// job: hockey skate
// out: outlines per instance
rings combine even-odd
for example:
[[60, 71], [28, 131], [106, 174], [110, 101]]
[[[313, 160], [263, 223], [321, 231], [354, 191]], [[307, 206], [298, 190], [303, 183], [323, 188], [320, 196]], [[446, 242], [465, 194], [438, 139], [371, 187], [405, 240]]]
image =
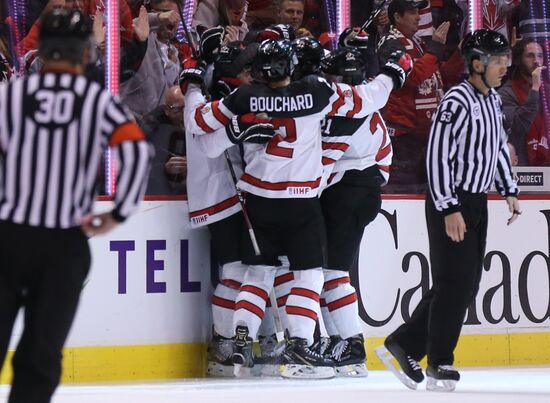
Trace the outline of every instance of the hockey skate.
[[314, 343], [311, 347], [311, 349], [324, 356], [330, 356], [330, 352], [332, 351], [332, 348], [342, 340], [340, 336], [335, 336], [325, 337], [321, 337], [317, 340]]
[[[421, 368], [418, 362], [411, 357], [389, 336], [384, 342], [384, 346], [378, 347], [375, 351], [377, 356], [388, 369], [409, 389], [416, 390], [419, 383], [420, 383], [425, 379]], [[393, 357], [400, 366], [398, 368], [392, 361]]]
[[233, 342], [230, 338], [226, 338], [217, 334], [214, 330], [213, 335], [207, 349], [208, 356], [207, 375], [217, 377], [234, 377], [234, 366], [232, 361], [233, 347]]
[[294, 337], [288, 340], [284, 355], [285, 363], [281, 375], [286, 378], [319, 379], [327, 379], [335, 376], [334, 367], [334, 361], [321, 355], [313, 350], [309, 347], [306, 339]]
[[366, 365], [366, 353], [364, 345], [364, 339], [362, 334], [335, 342], [326, 353], [335, 361], [335, 370], [336, 376], [343, 377], [368, 377], [368, 371]]
[[454, 391], [456, 387], [456, 383], [460, 380], [460, 374], [453, 366], [449, 365], [440, 365], [435, 368], [429, 365], [426, 372], [427, 378], [427, 382], [426, 389], [430, 391], [437, 391], [450, 392]]
[[233, 340], [233, 350], [232, 361], [234, 365], [234, 374], [238, 377], [247, 377], [251, 376], [251, 369], [254, 365], [253, 350], [252, 352], [253, 342], [252, 338], [248, 337], [249, 332], [247, 326], [238, 325], [236, 328], [235, 336]]
[[259, 336], [259, 345], [260, 355], [254, 357], [254, 370], [253, 372], [255, 376], [280, 376], [280, 368], [283, 363], [283, 355], [286, 343], [284, 342], [278, 343], [275, 334], [268, 336]]

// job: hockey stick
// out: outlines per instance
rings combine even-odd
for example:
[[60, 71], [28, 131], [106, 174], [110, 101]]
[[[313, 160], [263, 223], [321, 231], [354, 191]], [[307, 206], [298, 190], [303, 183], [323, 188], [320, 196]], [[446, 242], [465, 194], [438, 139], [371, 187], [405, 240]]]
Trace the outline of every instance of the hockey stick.
[[359, 33], [363, 31], [366, 33], [366, 31], [370, 26], [383, 9], [388, 0], [383, 0], [381, 4], [374, 10], [371, 13], [367, 19], [360, 28], [358, 32], [353, 31], [351, 35], [350, 40], [353, 40]]
[[[244, 198], [240, 189], [237, 185], [238, 182], [234, 168], [227, 150], [225, 150], [224, 153], [232, 179], [234, 184], [245, 222], [254, 250], [256, 256], [259, 256], [261, 253], [252, 225], [246, 210]], [[274, 311], [274, 316], [276, 331], [276, 337], [279, 344], [284, 340], [284, 330], [281, 319], [273, 286], [269, 294], [271, 306]], [[193, 57], [198, 60], [199, 56], [199, 52], [196, 47], [190, 32], [185, 21], [181, 3], [176, 1], [177, 4], [185, 35], [192, 51]]]
[[[177, 6], [181, 21], [184, 32], [184, 34], [191, 49], [193, 57], [198, 60], [200, 55], [198, 49], [196, 48], [195, 43], [186, 23], [182, 5], [179, 1], [176, 1]], [[183, 3], [186, 0], [182, 0]]]
[[[244, 219], [254, 250], [256, 256], [259, 256], [261, 253], [255, 234], [254, 230], [246, 209], [245, 202], [242, 192], [237, 184], [238, 182], [234, 168], [227, 150], [225, 150], [224, 153], [228, 166], [231, 175], [234, 183], [237, 195], [242, 211]], [[269, 296], [270, 301], [274, 314], [277, 342], [280, 343], [284, 340], [284, 330], [281, 317], [278, 308], [276, 296], [272, 286]]]
[[224, 153], [228, 166], [231, 175], [234, 183], [237, 195], [242, 211], [245, 222], [253, 247], [256, 256], [259, 256], [261, 254], [253, 228], [250, 220], [246, 210], [244, 198], [241, 190], [237, 185], [238, 180], [232, 163], [229, 154], [228, 150], [225, 150]]

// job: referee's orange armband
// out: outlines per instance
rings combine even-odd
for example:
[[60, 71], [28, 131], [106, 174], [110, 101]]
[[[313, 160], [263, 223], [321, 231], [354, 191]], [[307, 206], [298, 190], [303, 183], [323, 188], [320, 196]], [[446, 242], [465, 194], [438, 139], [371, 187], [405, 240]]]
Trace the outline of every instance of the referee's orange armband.
[[119, 144], [125, 141], [136, 141], [145, 140], [145, 135], [138, 125], [132, 122], [127, 122], [116, 128], [113, 132], [110, 138], [109, 143], [110, 146], [114, 146]]

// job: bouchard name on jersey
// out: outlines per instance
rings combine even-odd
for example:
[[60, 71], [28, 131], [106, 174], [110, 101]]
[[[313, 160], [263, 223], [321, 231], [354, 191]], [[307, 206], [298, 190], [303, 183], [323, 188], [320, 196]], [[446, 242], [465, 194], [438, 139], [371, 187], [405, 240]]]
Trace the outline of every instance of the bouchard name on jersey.
[[240, 87], [223, 99], [198, 105], [190, 117], [192, 121], [189, 128], [196, 135], [212, 134], [216, 130], [226, 125], [232, 116], [251, 112], [268, 115], [275, 128], [276, 134], [267, 145], [244, 144], [245, 171], [238, 184], [241, 189], [256, 195], [269, 198], [308, 198], [317, 197], [323, 171], [321, 137], [321, 121], [327, 116], [339, 116], [351, 118], [362, 118], [376, 111], [385, 105], [393, 86], [392, 78], [385, 75], [380, 75], [369, 83], [357, 86], [330, 83], [317, 76], [309, 76], [301, 80], [295, 81], [284, 87], [274, 88], [261, 84], [256, 84]]

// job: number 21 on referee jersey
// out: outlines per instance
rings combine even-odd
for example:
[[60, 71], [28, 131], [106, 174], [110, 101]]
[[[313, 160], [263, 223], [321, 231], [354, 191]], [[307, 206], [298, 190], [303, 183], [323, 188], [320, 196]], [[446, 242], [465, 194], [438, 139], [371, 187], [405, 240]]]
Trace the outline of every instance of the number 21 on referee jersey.
[[292, 158], [293, 154], [293, 148], [279, 146], [280, 142], [284, 141], [288, 143], [292, 143], [296, 141], [296, 127], [294, 119], [290, 118], [272, 118], [271, 123], [273, 124], [276, 134], [270, 141], [266, 149], [266, 153], [277, 156], [288, 158]]

